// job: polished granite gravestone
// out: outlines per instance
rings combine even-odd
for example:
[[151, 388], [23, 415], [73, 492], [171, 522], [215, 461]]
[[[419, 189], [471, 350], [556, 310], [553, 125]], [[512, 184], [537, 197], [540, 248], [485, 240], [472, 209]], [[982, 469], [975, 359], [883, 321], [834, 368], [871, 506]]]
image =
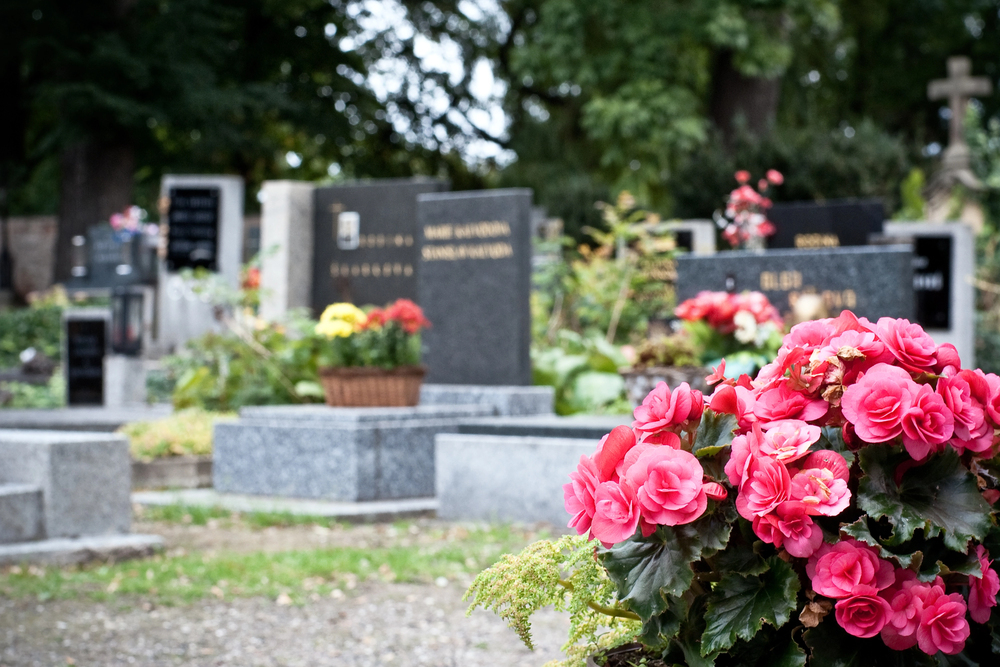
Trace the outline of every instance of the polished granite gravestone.
[[242, 408], [238, 422], [218, 422], [214, 427], [213, 450], [213, 485], [218, 492], [347, 501], [362, 501], [433, 496], [434, 492], [434, 435], [455, 430], [459, 420], [495, 414], [489, 406], [419, 406], [408, 408], [336, 408], [314, 406], [275, 406]]
[[131, 523], [131, 465], [127, 438], [120, 435], [38, 431], [0, 430], [0, 499], [0, 564], [34, 561], [69, 563], [104, 557], [119, 558], [131, 556], [147, 555], [164, 544], [158, 536], [129, 534]]
[[709, 257], [682, 256], [677, 259], [678, 278], [676, 288], [678, 302], [693, 297], [703, 290], [741, 292], [747, 290], [763, 292], [781, 313], [788, 313], [800, 295], [810, 293], [819, 294], [829, 315], [835, 316], [845, 309], [872, 320], [885, 316], [912, 320], [915, 312], [913, 281], [913, 251], [910, 245], [848, 247], [810, 250], [783, 250], [723, 252]]
[[902, 222], [886, 222], [884, 238], [891, 242], [912, 241], [914, 249], [914, 268], [913, 283], [916, 301], [914, 319], [925, 328], [937, 344], [951, 343], [956, 347], [965, 368], [975, 368], [975, 288], [973, 282], [975, 274], [975, 241], [971, 229], [959, 223]]
[[104, 363], [108, 350], [108, 332], [111, 316], [108, 309], [88, 308], [80, 309], [66, 309], [63, 314], [63, 353], [66, 390], [66, 404], [71, 407], [76, 406], [99, 406], [104, 404], [105, 394], [105, 376]]
[[315, 188], [313, 194], [312, 273], [310, 305], [318, 315], [330, 303], [346, 301], [359, 305], [372, 304], [381, 306], [400, 298], [415, 300], [417, 296], [417, 198], [423, 194], [447, 191], [448, 183], [443, 180], [417, 178], [413, 179], [386, 179]]
[[807, 249], [867, 245], [872, 234], [882, 233], [885, 216], [884, 204], [881, 199], [851, 199], [820, 202], [799, 202], [777, 203], [768, 211], [767, 216], [777, 229], [767, 240], [767, 246], [772, 249], [789, 248]]
[[532, 192], [527, 189], [499, 190], [422, 195], [418, 199], [418, 238], [419, 258], [418, 302], [433, 326], [423, 333], [424, 362], [428, 368], [427, 382], [442, 384], [495, 385], [531, 385], [530, 344], [531, 217]]

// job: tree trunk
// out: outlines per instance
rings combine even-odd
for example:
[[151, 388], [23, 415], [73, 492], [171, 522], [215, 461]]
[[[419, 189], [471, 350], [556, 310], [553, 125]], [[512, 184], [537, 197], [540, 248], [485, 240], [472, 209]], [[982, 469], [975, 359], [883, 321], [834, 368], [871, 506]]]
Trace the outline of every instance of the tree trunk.
[[779, 101], [781, 78], [768, 79], [744, 76], [733, 67], [732, 53], [727, 51], [719, 55], [714, 71], [711, 116], [715, 125], [722, 133], [727, 146], [731, 144], [736, 129], [741, 125], [752, 135], [760, 136], [768, 132], [774, 125]]
[[64, 150], [61, 159], [61, 191], [56, 249], [55, 276], [56, 282], [70, 279], [72, 238], [77, 235], [85, 235], [89, 227], [108, 220], [113, 213], [122, 211], [132, 203], [134, 164], [134, 154], [131, 145], [102, 145], [86, 142], [70, 146]]

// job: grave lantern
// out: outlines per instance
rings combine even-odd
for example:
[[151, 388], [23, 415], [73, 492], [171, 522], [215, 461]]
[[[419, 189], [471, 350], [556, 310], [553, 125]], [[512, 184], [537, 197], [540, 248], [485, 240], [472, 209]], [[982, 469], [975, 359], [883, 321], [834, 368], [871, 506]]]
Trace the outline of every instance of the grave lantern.
[[142, 291], [137, 289], [119, 288], [113, 291], [111, 299], [112, 312], [111, 333], [111, 345], [113, 353], [129, 356], [138, 356], [142, 349], [143, 317], [143, 306], [144, 296]]

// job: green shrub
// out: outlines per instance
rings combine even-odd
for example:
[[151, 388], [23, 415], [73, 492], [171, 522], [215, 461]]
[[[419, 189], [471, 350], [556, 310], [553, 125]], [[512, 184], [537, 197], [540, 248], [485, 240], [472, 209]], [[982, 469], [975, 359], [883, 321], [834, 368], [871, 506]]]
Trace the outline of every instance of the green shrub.
[[62, 308], [58, 306], [46, 305], [47, 306], [16, 309], [0, 313], [0, 368], [18, 367], [21, 362], [18, 354], [32, 346], [39, 352], [54, 360], [59, 360], [61, 356], [61, 327]]
[[236, 416], [231, 413], [215, 413], [197, 409], [188, 409], [176, 413], [168, 417], [156, 420], [128, 423], [117, 430], [129, 438], [132, 457], [138, 460], [149, 460], [157, 458], [186, 455], [197, 456], [211, 455], [212, 451], [213, 424], [220, 419], [231, 419]]
[[60, 369], [58, 368], [46, 384], [38, 385], [20, 382], [6, 382], [0, 383], [0, 392], [6, 392], [10, 395], [8, 400], [3, 404], [3, 408], [60, 408], [65, 406], [66, 392], [64, 377]]
[[555, 387], [555, 410], [558, 414], [591, 413], [615, 414], [631, 412], [625, 397], [624, 381], [617, 371], [628, 363], [619, 349], [599, 336], [586, 338], [570, 330], [560, 330], [557, 335], [558, 344], [552, 347], [532, 349], [533, 378], [536, 385], [547, 385]]

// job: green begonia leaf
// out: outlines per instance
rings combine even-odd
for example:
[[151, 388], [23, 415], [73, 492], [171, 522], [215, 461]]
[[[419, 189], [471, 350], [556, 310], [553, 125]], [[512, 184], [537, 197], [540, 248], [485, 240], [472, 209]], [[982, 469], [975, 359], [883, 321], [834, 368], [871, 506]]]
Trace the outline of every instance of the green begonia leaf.
[[797, 596], [800, 586], [798, 576], [789, 564], [776, 557], [767, 559], [768, 570], [758, 576], [744, 576], [737, 574], [725, 574], [714, 587], [709, 599], [706, 615], [706, 629], [702, 637], [701, 653], [706, 654], [730, 648], [738, 638], [749, 640], [759, 631], [765, 622], [779, 628], [786, 623], [797, 606]]
[[664, 645], [677, 635], [687, 611], [686, 602], [681, 598], [670, 597], [667, 601], [667, 609], [663, 612], [652, 617], [643, 624], [642, 631], [638, 638], [646, 647], [659, 647]]
[[666, 610], [668, 597], [678, 597], [690, 587], [693, 577], [691, 563], [715, 552], [724, 547], [729, 536], [730, 526], [723, 511], [704, 516], [693, 523], [678, 527], [660, 526], [655, 533], [647, 538], [637, 535], [608, 549], [599, 549], [599, 556], [610, 577], [617, 587], [619, 599], [642, 618], [644, 622]]
[[803, 634], [803, 638], [810, 651], [809, 667], [932, 667], [938, 664], [937, 659], [922, 652], [916, 647], [903, 651], [895, 651], [886, 646], [878, 636], [868, 639], [860, 639], [847, 634], [837, 623], [833, 614], [828, 614], [817, 627], [809, 629]]
[[734, 430], [738, 427], [737, 418], [731, 414], [717, 413], [707, 407], [703, 414], [691, 452], [700, 458], [715, 455], [732, 442]]
[[886, 517], [893, 526], [893, 532], [886, 544], [894, 547], [912, 538], [916, 530], [923, 529], [925, 539], [941, 536], [948, 548], [965, 553], [970, 539], [982, 540], [991, 527], [990, 508], [978, 490], [975, 478], [961, 463], [956, 453], [950, 450], [932, 457], [925, 464], [907, 470], [898, 486], [893, 478], [898, 465], [909, 459], [908, 455], [896, 448], [881, 446], [868, 446], [860, 452], [861, 466], [866, 475], [859, 484], [858, 506], [875, 519]]
[[821, 428], [821, 436], [819, 441], [810, 448], [816, 450], [825, 449], [835, 451], [841, 454], [849, 465], [853, 462], [855, 455], [846, 445], [843, 438], [842, 428], [833, 426], [827, 426]]

